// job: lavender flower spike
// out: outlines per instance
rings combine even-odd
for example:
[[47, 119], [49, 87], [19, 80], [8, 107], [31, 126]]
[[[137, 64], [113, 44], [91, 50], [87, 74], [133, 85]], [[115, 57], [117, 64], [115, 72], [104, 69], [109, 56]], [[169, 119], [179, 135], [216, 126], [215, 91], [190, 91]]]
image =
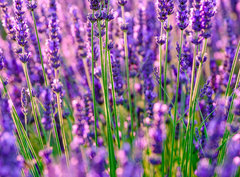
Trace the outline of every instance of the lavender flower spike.
[[60, 62], [59, 49], [60, 45], [59, 32], [59, 28], [57, 14], [56, 9], [57, 9], [56, 5], [56, 1], [54, 0], [50, 0], [49, 8], [50, 18], [49, 25], [49, 29], [50, 33], [48, 41], [47, 40], [48, 49], [47, 54], [48, 52], [48, 57], [50, 61], [51, 65], [53, 68], [54, 69], [58, 69], [60, 66]]
[[203, 0], [201, 10], [202, 21], [201, 26], [202, 30], [203, 30], [201, 35], [205, 38], [209, 38], [211, 36], [210, 34], [210, 30], [212, 26], [211, 22], [211, 18], [214, 16], [215, 12], [214, 2], [211, 0]]
[[178, 25], [178, 26], [181, 30], [185, 30], [183, 29], [187, 28], [187, 27], [189, 23], [189, 21], [188, 17], [189, 17], [188, 13], [187, 4], [187, 0], [179, 0], [179, 7], [178, 5], [179, 9], [177, 13]]

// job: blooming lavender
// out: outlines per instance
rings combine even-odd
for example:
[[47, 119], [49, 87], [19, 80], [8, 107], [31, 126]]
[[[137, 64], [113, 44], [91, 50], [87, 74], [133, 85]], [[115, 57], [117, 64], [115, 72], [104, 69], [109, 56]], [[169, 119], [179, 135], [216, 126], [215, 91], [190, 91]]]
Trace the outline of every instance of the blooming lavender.
[[0, 72], [4, 67], [4, 61], [5, 59], [2, 49], [0, 49]]
[[[202, 4], [201, 0], [195, 0], [194, 4], [194, 8], [192, 9], [191, 10], [191, 20], [192, 28], [195, 33], [197, 33], [201, 32], [202, 28], [202, 21], [201, 8]], [[192, 43], [196, 44], [197, 45], [201, 43], [201, 39], [197, 37], [193, 39], [192, 38]]]
[[123, 79], [121, 75], [120, 64], [119, 58], [116, 58], [116, 57], [112, 55], [111, 59], [112, 61], [112, 70], [114, 82], [114, 87], [116, 91], [118, 96], [117, 101], [118, 104], [121, 104], [123, 101], [123, 91], [124, 93], [123, 86], [124, 86]]
[[50, 131], [51, 130], [53, 125], [52, 124], [52, 112], [51, 108], [52, 98], [51, 90], [48, 88], [46, 89], [45, 90], [45, 91], [43, 95], [45, 96], [43, 96], [44, 100], [44, 106], [45, 110], [44, 111], [44, 115], [42, 119], [43, 120], [41, 120], [45, 130], [48, 131]]
[[187, 0], [179, 0], [179, 7], [178, 5], [179, 9], [177, 15], [178, 23], [178, 27], [182, 30], [186, 29], [189, 23], [188, 18], [188, 13], [187, 4]]
[[28, 36], [28, 27], [25, 21], [24, 17], [24, 13], [25, 13], [23, 9], [23, 0], [16, 0], [14, 1], [15, 11], [15, 20], [17, 25], [16, 26], [16, 37], [17, 41], [20, 46], [25, 47], [27, 45], [28, 41], [27, 42]]
[[4, 1], [6, 0], [1, 0], [0, 2], [0, 6], [3, 13], [2, 16], [3, 26], [4, 24], [5, 29], [12, 40], [16, 40], [16, 29], [14, 27], [14, 20], [10, 15], [10, 13], [8, 9], [8, 2]]
[[37, 8], [37, 1], [35, 0], [26, 0], [26, 4], [28, 9], [32, 11]]
[[[106, 177], [175, 176], [230, 177], [239, 176], [239, 155], [240, 97], [239, 88], [240, 74], [239, 70], [240, 32], [240, 14], [238, 0], [155, 0], [119, 0], [115, 1], [105, 0], [0, 0], [1, 23], [0, 28], [0, 176], [8, 176], [89, 177]], [[46, 68], [46, 74], [42, 74]]]
[[160, 164], [161, 163], [161, 159], [160, 155], [162, 152], [163, 146], [163, 142], [165, 139], [166, 137], [163, 117], [167, 110], [167, 106], [159, 102], [154, 104], [154, 109], [153, 107], [154, 114], [154, 118], [152, 126], [149, 130], [149, 135], [152, 141], [151, 146], [153, 155], [150, 157], [150, 163], [152, 163], [154, 165]]
[[50, 0], [49, 7], [49, 38], [47, 42], [48, 49], [47, 50], [49, 60], [51, 65], [53, 69], [58, 69], [60, 66], [60, 62], [59, 49], [60, 45], [59, 30], [59, 26], [58, 22], [57, 13], [56, 1], [54, 0]]
[[158, 19], [162, 22], [164, 22], [167, 18], [168, 13], [167, 8], [167, 4], [166, 0], [158, 0], [157, 3], [157, 7]]
[[106, 151], [104, 147], [101, 147], [97, 149], [94, 147], [90, 148], [89, 147], [87, 154], [88, 152], [89, 160], [89, 165], [90, 169], [89, 174], [88, 172], [89, 177], [99, 176], [106, 177], [107, 175], [105, 168], [105, 166], [106, 160], [105, 162], [106, 155]]
[[211, 18], [214, 16], [215, 12], [215, 6], [213, 1], [211, 0], [205, 0], [202, 2], [201, 13], [202, 19], [201, 24], [201, 28], [203, 31], [201, 35], [204, 37], [202, 38], [209, 38], [211, 36], [210, 31], [210, 30], [212, 26], [211, 22]]
[[127, 144], [124, 144], [122, 149], [118, 151], [118, 153], [117, 155], [120, 162], [120, 166], [117, 170], [117, 175], [120, 177], [136, 177], [141, 176], [142, 170], [139, 163], [136, 161], [129, 158], [130, 152], [130, 145], [126, 143]]
[[22, 159], [18, 154], [18, 150], [16, 144], [16, 140], [14, 135], [12, 131], [13, 131], [13, 125], [11, 117], [10, 112], [8, 101], [7, 99], [0, 96], [1, 114], [1, 124], [2, 131], [0, 131], [0, 162], [1, 166], [0, 171], [0, 176], [5, 177], [9, 177], [7, 176], [14, 177], [12, 176], [20, 177], [21, 175], [22, 161], [21, 163]]
[[227, 153], [226, 155], [224, 164], [221, 166], [218, 172], [219, 176], [222, 177], [231, 177], [236, 175], [237, 168], [239, 167], [240, 163], [239, 159], [240, 145], [240, 136], [239, 134], [235, 134], [230, 140], [227, 147]]

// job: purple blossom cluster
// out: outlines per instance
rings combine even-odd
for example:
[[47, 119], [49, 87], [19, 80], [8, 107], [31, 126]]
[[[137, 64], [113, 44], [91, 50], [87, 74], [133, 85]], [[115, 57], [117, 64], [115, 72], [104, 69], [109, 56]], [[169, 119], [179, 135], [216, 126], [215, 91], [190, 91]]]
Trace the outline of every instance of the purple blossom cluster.
[[239, 69], [240, 41], [240, 1], [234, 0], [85, 0], [0, 0], [0, 177], [35, 176], [60, 177], [126, 177], [161, 176], [236, 177], [240, 176], [240, 73]]

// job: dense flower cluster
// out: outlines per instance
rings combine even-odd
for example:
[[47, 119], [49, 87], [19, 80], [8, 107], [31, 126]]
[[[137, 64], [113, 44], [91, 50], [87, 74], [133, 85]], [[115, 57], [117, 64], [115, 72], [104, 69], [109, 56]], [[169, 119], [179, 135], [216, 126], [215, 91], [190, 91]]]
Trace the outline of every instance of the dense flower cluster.
[[146, 176], [207, 177], [240, 177], [240, 73], [239, 69], [240, 41], [240, 1], [233, 0], [117, 0], [0, 0], [0, 170], [0, 177], [34, 176], [59, 177], [138, 177]]

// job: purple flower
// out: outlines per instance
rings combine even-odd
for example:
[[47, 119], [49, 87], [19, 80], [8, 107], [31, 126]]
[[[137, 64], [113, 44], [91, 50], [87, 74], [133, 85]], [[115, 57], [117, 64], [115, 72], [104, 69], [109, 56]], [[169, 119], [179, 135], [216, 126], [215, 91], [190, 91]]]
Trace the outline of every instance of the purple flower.
[[88, 176], [91, 177], [106, 177], [108, 176], [105, 169], [107, 153], [106, 154], [106, 149], [103, 147], [98, 148], [94, 147], [92, 147], [87, 150], [87, 154], [89, 158], [89, 165], [90, 171], [89, 169]]
[[51, 90], [48, 88], [47, 88], [43, 91], [45, 91], [43, 95], [44, 101], [44, 107], [45, 109], [43, 113], [43, 117], [41, 121], [43, 125], [45, 130], [48, 131], [50, 131], [51, 130], [53, 125], [52, 124], [52, 117], [51, 113], [52, 115], [51, 107], [52, 99]]
[[35, 0], [26, 0], [26, 3], [28, 10], [32, 11], [37, 8], [37, 1]]
[[4, 65], [5, 57], [3, 53], [3, 51], [0, 47], [0, 72], [4, 67]]
[[216, 111], [216, 118], [209, 122], [209, 124], [207, 128], [208, 140], [206, 145], [204, 149], [206, 156], [207, 157], [213, 160], [215, 160], [218, 154], [218, 149], [219, 143], [224, 133], [225, 127], [224, 113], [225, 107], [225, 99], [219, 99], [217, 105], [218, 107]]
[[224, 162], [220, 169], [218, 173], [220, 177], [234, 177], [237, 170], [240, 165], [240, 156], [239, 158], [240, 150], [240, 134], [236, 134], [230, 139], [228, 144], [227, 147], [227, 152], [225, 157]]
[[153, 113], [154, 111], [153, 122], [149, 130], [149, 135], [151, 140], [151, 144], [152, 154], [150, 158], [150, 163], [152, 163], [154, 165], [161, 163], [161, 158], [160, 156], [162, 152], [163, 147], [163, 141], [165, 140], [166, 136], [164, 121], [164, 116], [168, 109], [167, 110], [167, 105], [166, 105], [159, 102], [154, 104]]
[[8, 6], [7, 8], [8, 3], [4, 0], [1, 0], [0, 2], [0, 6], [3, 13], [2, 18], [3, 26], [4, 26], [7, 33], [10, 37], [12, 40], [16, 40], [16, 30], [14, 26], [14, 20], [10, 15], [9, 11], [8, 10]]
[[3, 132], [1, 133], [0, 134], [0, 162], [1, 166], [0, 171], [0, 176], [3, 177], [19, 177], [21, 176], [21, 172], [22, 162], [21, 164], [22, 159], [19, 155], [18, 157], [18, 153], [16, 145], [16, 141], [14, 135], [13, 136], [12, 132]]
[[52, 152], [52, 148], [46, 148], [44, 149], [39, 152], [39, 156], [42, 157], [44, 164], [47, 166], [52, 163], [52, 160], [50, 156], [51, 156]]
[[22, 110], [23, 114], [27, 114], [28, 110], [28, 105], [29, 101], [28, 96], [27, 89], [23, 87], [21, 91], [21, 100]]
[[77, 50], [76, 55], [77, 59], [81, 59], [86, 57], [87, 55], [87, 53], [85, 47], [86, 47], [84, 41], [85, 43], [83, 36], [84, 36], [83, 33], [84, 35], [82, 28], [81, 29], [82, 23], [81, 25], [80, 18], [78, 16], [78, 9], [76, 7], [72, 7], [71, 10], [72, 20], [73, 18], [72, 31], [73, 35], [75, 38], [75, 42], [77, 45]]
[[145, 58], [143, 62], [144, 63], [142, 67], [142, 77], [144, 81], [144, 85], [143, 86], [146, 103], [146, 109], [148, 116], [148, 118], [152, 119], [153, 115], [153, 100], [155, 99], [156, 95], [154, 92], [154, 82], [152, 77], [153, 71], [153, 63], [154, 55], [153, 51], [149, 50], [147, 53]]
[[100, 0], [88, 0], [90, 3], [90, 9], [94, 10], [95, 11], [99, 10], [100, 8]]
[[178, 5], [179, 9], [177, 13], [178, 25], [178, 27], [182, 30], [183, 30], [187, 27], [189, 23], [189, 18], [188, 20], [189, 16], [187, 6], [187, 0], [179, 0], [179, 7]]
[[118, 0], [118, 4], [121, 6], [125, 6], [127, 4], [127, 0]]
[[118, 98], [117, 99], [117, 103], [121, 104], [123, 100], [123, 95], [124, 91], [123, 89], [124, 83], [121, 73], [120, 63], [119, 58], [114, 57], [116, 56], [111, 55], [112, 65], [112, 69], [114, 84], [115, 89], [117, 93]]
[[13, 125], [9, 107], [8, 100], [0, 96], [0, 100], [1, 114], [2, 115], [1, 119], [1, 123], [2, 131], [0, 131], [0, 176], [3, 177], [20, 177], [21, 173], [22, 163], [21, 164], [22, 159], [18, 154], [17, 146], [16, 145], [16, 141], [15, 137], [13, 133]]
[[17, 41], [20, 46], [25, 47], [27, 45], [28, 41], [28, 27], [25, 21], [24, 16], [23, 5], [23, 0], [14, 0], [15, 14], [16, 30], [16, 35]]
[[211, 18], [213, 17], [215, 13], [215, 9], [214, 4], [212, 0], [203, 0], [201, 10], [201, 29], [203, 30], [201, 35], [205, 38], [209, 38], [211, 36], [210, 34], [210, 30], [212, 26], [211, 22]]
[[158, 19], [162, 22], [164, 22], [167, 18], [167, 7], [166, 0], [158, 0], [157, 3], [157, 9]]
[[120, 163], [119, 168], [116, 170], [117, 176], [122, 177], [140, 177], [142, 175], [143, 171], [142, 166], [141, 168], [141, 163], [139, 161], [133, 160], [129, 158], [130, 156], [131, 148], [129, 144], [128, 143], [124, 143], [122, 149], [118, 151], [117, 156], [118, 159]]
[[74, 100], [73, 105], [74, 111], [75, 123], [73, 126], [73, 132], [76, 136], [74, 138], [72, 145], [72, 147], [77, 147], [86, 143], [88, 144], [92, 144], [91, 139], [92, 138], [95, 136], [92, 134], [90, 129], [93, 124], [94, 120], [92, 113], [92, 109], [90, 100], [90, 97], [86, 94], [85, 96], [84, 94], [84, 99], [78, 99]]
[[197, 169], [195, 173], [198, 177], [210, 177], [214, 176], [214, 169], [210, 163], [208, 159], [204, 158], [202, 159], [201, 159], [198, 165]]
[[60, 41], [59, 30], [58, 19], [56, 9], [57, 11], [56, 2], [55, 0], [50, 0], [49, 9], [49, 32], [50, 32], [48, 41], [47, 42], [48, 49], [47, 51], [49, 60], [51, 65], [53, 69], [58, 69], [60, 66], [60, 58], [59, 53]]

